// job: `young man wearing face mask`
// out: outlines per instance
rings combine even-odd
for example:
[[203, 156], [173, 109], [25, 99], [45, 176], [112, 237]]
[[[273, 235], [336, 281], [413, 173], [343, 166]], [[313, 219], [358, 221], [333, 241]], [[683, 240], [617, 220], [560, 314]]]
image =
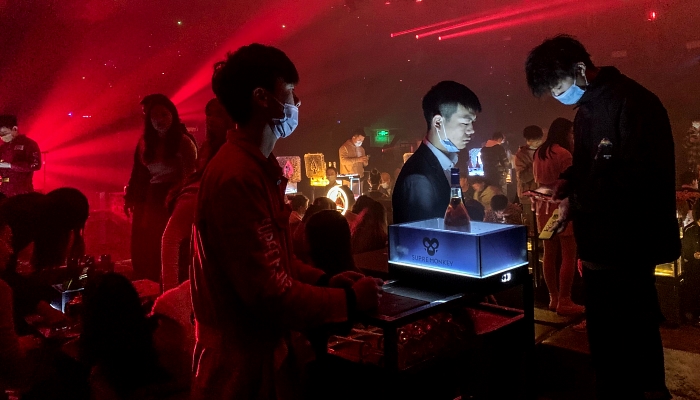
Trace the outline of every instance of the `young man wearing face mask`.
[[[545, 41], [530, 52], [526, 64], [527, 83], [535, 96], [551, 95], [565, 105], [576, 105], [578, 109], [574, 122], [574, 141], [573, 164], [553, 187], [556, 199], [560, 199], [561, 229], [570, 218], [574, 223], [574, 233], [583, 267], [586, 302], [587, 329], [592, 360], [596, 375], [597, 399], [671, 399], [665, 384], [663, 351], [659, 329], [662, 318], [655, 285], [654, 269], [657, 264], [674, 261], [680, 256], [680, 242], [676, 218], [674, 145], [667, 111], [655, 95], [613, 67], [595, 67], [582, 44], [570, 36], [562, 35]], [[651, 213], [643, 202], [630, 201], [630, 197], [649, 182], [655, 182], [655, 212]]]
[[322, 271], [302, 263], [293, 256], [289, 226], [290, 207], [284, 201], [286, 179], [272, 151], [278, 140], [289, 137], [298, 125], [299, 100], [294, 92], [299, 76], [294, 64], [280, 49], [252, 43], [241, 48], [216, 65], [212, 81], [213, 91], [237, 126], [205, 170], [199, 192], [193, 239], [195, 252], [190, 272], [192, 299], [196, 322], [197, 338], [194, 357], [193, 399], [278, 399], [301, 398], [302, 368], [310, 353], [303, 332], [324, 324], [348, 322], [355, 313], [377, 308], [380, 289], [375, 280], [355, 272], [346, 272], [330, 277]]
[[427, 133], [421, 144], [412, 156], [407, 160], [397, 178], [392, 197], [393, 215], [393, 223], [402, 223], [434, 218], [443, 218], [450, 199], [450, 170], [457, 165], [458, 152], [466, 147], [474, 131], [473, 125], [477, 113], [481, 111], [481, 105], [477, 96], [468, 87], [453, 81], [443, 81], [432, 87], [424, 97], [422, 103], [423, 112], [427, 126]]
[[19, 134], [16, 115], [0, 115], [0, 156], [0, 176], [2, 180], [0, 186], [0, 191], [8, 197], [19, 194], [32, 192], [34, 191], [32, 182], [34, 171], [41, 169], [41, 154], [37, 143], [25, 135]]

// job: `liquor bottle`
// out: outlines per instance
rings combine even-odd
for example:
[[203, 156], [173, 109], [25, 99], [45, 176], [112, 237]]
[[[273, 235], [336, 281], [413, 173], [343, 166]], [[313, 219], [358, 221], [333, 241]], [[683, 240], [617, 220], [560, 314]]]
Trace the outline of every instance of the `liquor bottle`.
[[451, 168], [451, 195], [450, 202], [445, 213], [444, 220], [445, 229], [452, 230], [456, 230], [466, 232], [470, 232], [470, 218], [463, 202], [459, 178], [459, 168]]

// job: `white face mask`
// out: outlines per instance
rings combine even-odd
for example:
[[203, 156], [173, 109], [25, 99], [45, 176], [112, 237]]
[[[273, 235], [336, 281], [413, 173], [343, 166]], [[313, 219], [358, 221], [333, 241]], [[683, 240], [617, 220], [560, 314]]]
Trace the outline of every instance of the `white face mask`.
[[16, 132], [12, 131], [8, 134], [0, 136], [0, 138], [3, 142], [8, 143], [12, 141], [16, 136]]
[[278, 103], [282, 105], [284, 110], [284, 117], [280, 119], [276, 117], [272, 119], [271, 127], [278, 139], [289, 137], [298, 125], [298, 107], [291, 104], [282, 103], [275, 99]]
[[381, 183], [380, 186], [384, 189], [388, 189], [390, 185], [389, 184], [388, 182], [383, 182], [385, 183]]
[[362, 141], [356, 141], [355, 144], [356, 147], [361, 147], [363, 143]]
[[700, 130], [700, 122], [693, 122], [692, 125], [694, 129], [699, 130]]

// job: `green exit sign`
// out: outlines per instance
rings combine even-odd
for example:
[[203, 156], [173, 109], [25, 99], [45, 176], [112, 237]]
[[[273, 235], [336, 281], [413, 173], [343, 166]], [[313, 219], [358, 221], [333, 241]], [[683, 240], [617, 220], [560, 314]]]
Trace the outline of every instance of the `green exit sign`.
[[378, 130], [376, 134], [377, 137], [385, 137], [389, 135], [389, 131], [387, 130]]

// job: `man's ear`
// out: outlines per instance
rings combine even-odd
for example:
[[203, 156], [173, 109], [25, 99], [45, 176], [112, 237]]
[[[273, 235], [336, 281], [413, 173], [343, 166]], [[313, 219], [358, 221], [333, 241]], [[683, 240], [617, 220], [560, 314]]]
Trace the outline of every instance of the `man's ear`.
[[261, 107], [267, 107], [268, 105], [268, 93], [265, 89], [261, 88], [256, 88], [253, 92], [253, 101], [259, 105]]
[[431, 122], [431, 126], [437, 128], [435, 129], [439, 129], [443, 126], [444, 122], [444, 118], [440, 115], [438, 114], [433, 117]]

